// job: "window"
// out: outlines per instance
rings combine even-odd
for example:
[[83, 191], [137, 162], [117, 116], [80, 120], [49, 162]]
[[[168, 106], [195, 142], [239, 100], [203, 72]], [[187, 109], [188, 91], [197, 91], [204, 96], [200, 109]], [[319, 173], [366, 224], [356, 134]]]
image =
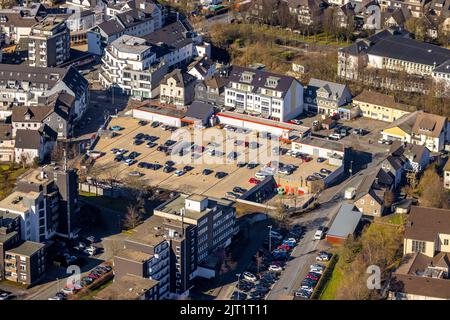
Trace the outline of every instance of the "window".
[[444, 245], [449, 245], [449, 239], [444, 239]]
[[415, 252], [421, 253], [425, 252], [426, 248], [426, 242], [422, 241], [414, 240], [412, 242], [412, 251]]

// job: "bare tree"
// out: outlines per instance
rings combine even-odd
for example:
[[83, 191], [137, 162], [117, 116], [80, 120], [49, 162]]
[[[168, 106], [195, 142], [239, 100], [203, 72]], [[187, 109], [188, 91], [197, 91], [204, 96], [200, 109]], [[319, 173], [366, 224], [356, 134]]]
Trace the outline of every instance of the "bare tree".
[[124, 227], [128, 229], [133, 229], [137, 227], [140, 223], [142, 221], [142, 217], [140, 212], [138, 208], [134, 205], [129, 205], [127, 208], [127, 213], [124, 220]]

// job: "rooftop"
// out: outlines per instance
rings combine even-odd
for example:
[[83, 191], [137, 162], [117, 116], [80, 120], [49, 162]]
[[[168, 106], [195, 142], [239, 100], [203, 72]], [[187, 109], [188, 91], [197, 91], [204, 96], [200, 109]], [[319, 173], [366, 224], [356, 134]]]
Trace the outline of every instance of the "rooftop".
[[[131, 235], [127, 241], [134, 241], [148, 245], [155, 246], [159, 244], [163, 241], [165, 241], [164, 235], [164, 231], [162, 227], [165, 218], [153, 215], [143, 223], [137, 227], [133, 230]], [[130, 253], [130, 258], [138, 259], [145, 258], [141, 253], [134, 252], [136, 253]], [[150, 255], [147, 255], [146, 259], [148, 259]]]
[[35, 199], [39, 197], [39, 193], [35, 192], [26, 192], [28, 193], [18, 191], [14, 191], [9, 195], [7, 197], [0, 201], [0, 209], [1, 209], [18, 212], [24, 212], [28, 210], [29, 208], [30, 207], [25, 205], [23, 200], [27, 198], [30, 199]]
[[327, 234], [328, 235], [336, 237], [345, 238], [354, 233], [362, 216], [362, 213], [354, 209], [354, 204], [342, 204]]
[[145, 39], [127, 35], [124, 35], [119, 38], [113, 41], [110, 45], [114, 47], [119, 51], [127, 53], [141, 54], [147, 50], [152, 48], [148, 45]]
[[45, 245], [41, 243], [38, 243], [29, 241], [25, 241], [20, 245], [12, 249], [6, 251], [8, 252], [8, 253], [20, 255], [29, 257], [36, 253], [39, 250], [45, 247]]
[[343, 144], [338, 142], [320, 138], [309, 136], [311, 137], [306, 137], [298, 140], [294, 142], [314, 146], [321, 148], [340, 152], [344, 152], [345, 148]]
[[412, 111], [416, 111], [416, 107], [401, 103], [396, 102], [395, 97], [391, 95], [382, 94], [374, 91], [365, 90], [357, 96], [353, 98], [354, 101], [358, 101], [385, 107], [398, 109], [400, 110], [412, 112]]
[[146, 278], [145, 278], [130, 274], [127, 274], [118, 279], [114, 279], [113, 283], [104, 289], [99, 292], [95, 297], [95, 299], [104, 300], [136, 300], [147, 291], [152, 288], [156, 286], [160, 282]]
[[410, 239], [426, 241], [435, 241], [439, 233], [444, 234], [450, 234], [450, 210], [446, 209], [442, 209], [412, 206], [405, 228], [405, 239]]
[[140, 251], [127, 248], [122, 250], [116, 254], [116, 257], [137, 262], [142, 263], [150, 259], [153, 255]]
[[176, 109], [176, 107], [172, 105], [160, 103], [155, 101], [148, 101], [135, 108], [139, 110], [162, 115], [169, 116], [176, 118], [182, 118], [185, 116], [185, 112], [180, 110]]

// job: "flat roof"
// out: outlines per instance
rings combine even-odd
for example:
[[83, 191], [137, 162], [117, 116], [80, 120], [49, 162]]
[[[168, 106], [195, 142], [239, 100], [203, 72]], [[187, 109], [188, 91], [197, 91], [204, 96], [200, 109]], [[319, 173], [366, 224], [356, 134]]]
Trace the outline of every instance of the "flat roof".
[[142, 263], [148, 260], [152, 257], [152, 255], [138, 250], [131, 249], [125, 248], [116, 254], [116, 257], [121, 258], [128, 260], [130, 260], [136, 262], [140, 262]]
[[[168, 202], [163, 204], [155, 209], [155, 211], [159, 211], [168, 214], [179, 215], [180, 209], [185, 208], [185, 200], [190, 198], [190, 196], [182, 194], [172, 200]], [[211, 211], [210, 202], [207, 208], [200, 212], [185, 209], [185, 213], [184, 217], [188, 219], [199, 220], [204, 216]], [[197, 201], [199, 200], [194, 200]]]
[[332, 141], [325, 139], [314, 137], [304, 137], [306, 138], [302, 138], [295, 141], [293, 142], [297, 143], [314, 146], [321, 148], [337, 151], [342, 152], [344, 152], [344, 148], [345, 149], [343, 144], [335, 141]]
[[113, 41], [111, 44], [113, 46], [118, 50], [122, 52], [140, 54], [146, 51], [147, 50], [151, 49], [151, 46], [147, 45], [147, 41], [144, 39], [128, 35], [124, 35], [119, 38]]
[[114, 279], [113, 283], [102, 290], [93, 298], [103, 300], [136, 300], [143, 294], [150, 289], [158, 285], [159, 281], [154, 280], [137, 276], [132, 274], [128, 274], [123, 276], [118, 279]]
[[350, 235], [353, 234], [362, 216], [361, 212], [354, 210], [354, 204], [342, 204], [327, 234], [327, 235], [342, 238], [346, 238]]
[[24, 205], [23, 199], [26, 198], [31, 198], [35, 199], [39, 196], [39, 192], [34, 192], [32, 191], [27, 193], [18, 191], [15, 191], [9, 195], [4, 199], [0, 201], [0, 209], [9, 210], [13, 211], [24, 212], [29, 209], [29, 207]]
[[30, 241], [25, 241], [20, 245], [16, 247], [6, 251], [7, 252], [13, 254], [15, 254], [29, 257], [36, 253], [39, 250], [46, 246], [42, 243], [38, 243]]
[[308, 127], [291, 123], [276, 121], [277, 120], [266, 119], [259, 117], [253, 116], [246, 114], [237, 113], [235, 112], [225, 111], [217, 114], [217, 116], [222, 116], [235, 119], [242, 120], [263, 125], [274, 127], [287, 130], [297, 131], [301, 133], [306, 133], [311, 129]]
[[164, 222], [164, 218], [157, 216], [153, 215], [142, 223], [142, 224], [135, 228], [130, 236], [127, 240], [128, 241], [141, 243], [152, 246], [155, 246], [166, 240], [163, 236], [165, 231], [161, 228]]
[[185, 112], [177, 109], [174, 106], [157, 102], [155, 101], [151, 101], [153, 102], [147, 102], [135, 108], [135, 109], [151, 113], [154, 113], [166, 116], [168, 116], [181, 119], [185, 116]]

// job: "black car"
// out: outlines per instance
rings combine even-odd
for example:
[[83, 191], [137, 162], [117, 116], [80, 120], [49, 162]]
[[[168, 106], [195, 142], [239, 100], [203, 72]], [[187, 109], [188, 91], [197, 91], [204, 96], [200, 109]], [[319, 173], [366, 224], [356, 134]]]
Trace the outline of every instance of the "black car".
[[169, 173], [175, 170], [175, 168], [171, 166], [165, 165], [167, 166], [164, 166], [163, 172], [168, 173]]
[[246, 166], [247, 164], [247, 163], [240, 161], [237, 163], [237, 167], [241, 168]]
[[128, 155], [129, 160], [130, 159], [134, 159], [140, 155], [140, 153], [134, 151], [132, 152]]
[[171, 146], [175, 144], [177, 142], [173, 140], [168, 140], [163, 144], [166, 146]]
[[132, 143], [135, 145], [140, 145], [144, 143], [144, 140], [137, 139]]
[[222, 172], [217, 172], [215, 175], [216, 178], [221, 179], [228, 175], [228, 173]]
[[162, 145], [158, 146], [157, 150], [163, 152], [167, 152], [168, 151], [168, 147], [166, 146], [160, 146]]
[[151, 164], [150, 166], [150, 170], [151, 169], [155, 171], [158, 170], [163, 166], [159, 164]]
[[169, 160], [165, 162], [165, 165], [170, 166], [176, 165], [175, 164], [175, 162], [170, 160]]
[[247, 192], [247, 190], [243, 188], [239, 187], [234, 187], [233, 190], [233, 192], [238, 193], [242, 193], [242, 194], [246, 192]]
[[141, 162], [137, 165], [138, 167], [139, 168], [150, 168], [150, 164], [146, 162]]
[[151, 142], [149, 142], [145, 145], [149, 148], [152, 148], [156, 146], [157, 146], [157, 144], [153, 142], [149, 141]]
[[214, 171], [210, 169], [205, 169], [202, 171], [202, 175], [208, 175], [212, 173]]
[[154, 121], [151, 125], [152, 128], [155, 128], [159, 126], [161, 124], [157, 121]]
[[138, 140], [143, 139], [145, 138], [145, 134], [141, 133], [139, 133], [135, 135], [134, 138], [134, 139]]
[[194, 169], [194, 167], [187, 165], [185, 166], [184, 166], [183, 170], [186, 172], [190, 171]]
[[143, 120], [142, 120], [138, 122], [138, 125], [143, 126], [148, 124], [148, 122]]
[[253, 162], [249, 162], [247, 165], [248, 170], [249, 169], [253, 169], [255, 168], [260, 164]]
[[120, 162], [124, 159], [122, 155], [117, 155], [114, 159], [115, 162]]

